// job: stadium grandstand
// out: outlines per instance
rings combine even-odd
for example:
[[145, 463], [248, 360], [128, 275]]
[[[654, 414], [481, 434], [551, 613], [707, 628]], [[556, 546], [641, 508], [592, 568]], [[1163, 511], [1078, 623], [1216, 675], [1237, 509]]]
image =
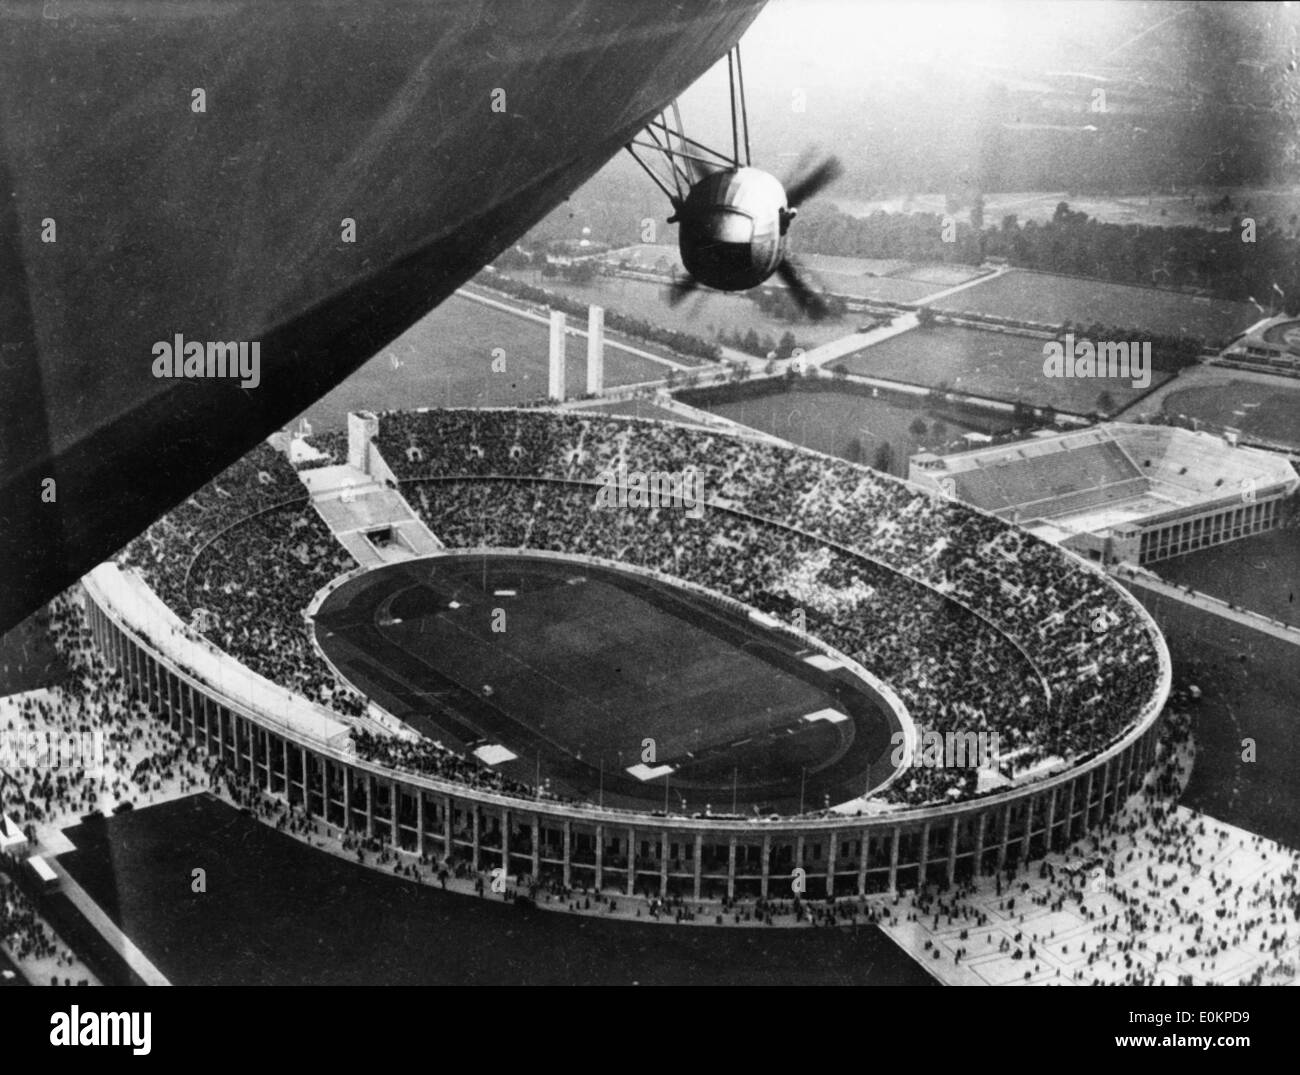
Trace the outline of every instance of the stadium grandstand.
[[[1163, 639], [1141, 606], [1104, 575], [1000, 518], [860, 466], [790, 446], [667, 422], [528, 409], [397, 412], [353, 416], [346, 455], [335, 441], [302, 472], [268, 444], [219, 476], [85, 580], [86, 612], [94, 643], [153, 712], [221, 760], [232, 775], [348, 830], [390, 833], [395, 848], [432, 849], [478, 866], [496, 856], [513, 872], [548, 872], [637, 892], [765, 891], [772, 872], [800, 862], [829, 893], [883, 890], [927, 878], [948, 882], [1060, 847], [1114, 812], [1149, 770], [1171, 671]], [[993, 774], [970, 766], [906, 766], [874, 793], [747, 815], [687, 808], [664, 793], [665, 810], [616, 809], [595, 801], [595, 782], [564, 781], [562, 768], [502, 772], [509, 751], [476, 751], [453, 731], [473, 715], [449, 710], [433, 719], [448, 735], [424, 735], [383, 712], [325, 658], [308, 611], [342, 581], [394, 568], [359, 564], [330, 525], [356, 525], [312, 502], [310, 473], [353, 465], [367, 481], [399, 494], [446, 551], [406, 562], [433, 567], [465, 550], [504, 550], [616, 563], [715, 594], [769, 622], [802, 620], [808, 637], [884, 683], [916, 736], [993, 733], [1000, 745]], [[601, 475], [620, 466], [645, 472], [699, 471], [706, 505], [702, 518], [662, 508], [597, 509]], [[626, 713], [629, 739], [639, 740], [642, 714]], [[377, 626], [401, 623], [387, 612]]]
[[1214, 364], [1300, 378], [1300, 321], [1286, 315], [1267, 318], [1254, 325], [1220, 353]]
[[976, 506], [1093, 561], [1142, 565], [1270, 530], [1281, 524], [1283, 502], [1295, 493], [1300, 479], [1284, 456], [1237, 446], [1211, 434], [1164, 426], [1110, 423], [1079, 432], [1040, 435], [1021, 442], [941, 456], [923, 452], [909, 459], [909, 477], [915, 483]]

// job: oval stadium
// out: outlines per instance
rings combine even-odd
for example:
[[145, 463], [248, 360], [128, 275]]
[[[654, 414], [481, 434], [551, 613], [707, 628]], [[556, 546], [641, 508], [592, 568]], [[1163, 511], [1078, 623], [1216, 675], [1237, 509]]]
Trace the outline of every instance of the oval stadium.
[[1111, 814], [1147, 773], [1170, 680], [1169, 656], [1156, 626], [1134, 598], [1081, 559], [991, 515], [870, 469], [761, 437], [668, 422], [538, 408], [352, 413], [347, 433], [314, 438], [315, 458], [293, 462], [269, 442], [218, 476], [84, 580], [86, 614], [97, 646], [165, 720], [223, 763], [230, 780], [280, 796], [330, 825], [443, 861], [632, 896], [765, 897], [802, 869], [809, 896], [861, 894], [968, 878], [1059, 849]]

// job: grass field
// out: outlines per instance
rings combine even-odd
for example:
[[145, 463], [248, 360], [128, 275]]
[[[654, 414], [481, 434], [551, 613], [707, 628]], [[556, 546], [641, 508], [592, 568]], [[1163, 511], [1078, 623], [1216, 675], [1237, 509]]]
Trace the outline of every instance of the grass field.
[[1176, 585], [1186, 586], [1272, 618], [1300, 627], [1300, 605], [1296, 602], [1300, 587], [1300, 529], [1277, 530], [1155, 563], [1152, 568], [1160, 577]]
[[[871, 697], [814, 669], [794, 655], [799, 646], [671, 586], [586, 565], [515, 557], [444, 557], [375, 571], [335, 591], [317, 615], [317, 631], [326, 652], [359, 688], [434, 737], [458, 740], [462, 748], [501, 743], [518, 757], [495, 768], [530, 784], [539, 772], [561, 794], [594, 797], [600, 791], [609, 805], [663, 805], [664, 779], [642, 782], [625, 771], [634, 764], [672, 765], [671, 786], [700, 804], [735, 799], [739, 808], [788, 809], [797, 806], [804, 767], [810, 802], [828, 793], [836, 803], [860, 795], [870, 768], [873, 784], [888, 776], [888, 739], [889, 725]], [[831, 707], [853, 718], [838, 724], [803, 721], [803, 716]], [[642, 755], [647, 737], [654, 742], [653, 760]]]
[[1249, 304], [1199, 298], [1186, 294], [1020, 270], [1015, 270], [979, 283], [935, 303], [935, 310], [976, 313], [1030, 321], [1056, 326], [1066, 320], [1084, 324], [1099, 323], [1125, 330], [1132, 329], [1225, 342], [1259, 319], [1258, 312]]
[[[1108, 393], [1117, 409], [1151, 389], [1133, 389], [1131, 379], [1115, 378], [1083, 379], [1046, 377], [1043, 372], [1044, 340], [947, 325], [939, 325], [891, 337], [854, 353], [839, 361], [853, 373], [930, 386], [946, 383], [955, 389], [1008, 401], [1021, 401], [1040, 406], [1049, 405], [1061, 411], [1086, 414], [1098, 409], [1101, 393]], [[1169, 379], [1169, 374], [1152, 373], [1151, 388]]]
[[[198, 795], [67, 830], [77, 849], [59, 860], [174, 985], [668, 985], [837, 984], [930, 985], [933, 979], [877, 928], [797, 930], [718, 929], [606, 920], [522, 909], [499, 899], [450, 894], [328, 855], [254, 820], [210, 795]], [[190, 872], [199, 862], [207, 872], [208, 894], [191, 893]]]
[[[908, 455], [927, 448], [938, 448], [940, 439], [933, 435], [935, 419], [922, 410], [903, 407], [886, 401], [842, 392], [776, 392], [764, 397], [710, 405], [705, 409], [746, 425], [827, 454], [850, 458], [848, 445], [856, 437], [864, 448], [863, 462], [871, 464], [879, 447], [887, 442], [895, 454], [891, 473], [906, 477]], [[945, 442], [975, 429], [950, 419], [943, 419]], [[924, 438], [912, 433], [910, 426], [920, 417], [930, 431]]]
[[1226, 426], [1240, 429], [1245, 435], [1300, 446], [1300, 383], [1293, 386], [1276, 379], [1264, 380], [1243, 380], [1171, 392], [1163, 401], [1162, 408], [1165, 414], [1194, 417], [1218, 427]]
[[[1133, 586], [1133, 591], [1155, 618], [1167, 640], [1173, 660], [1175, 684], [1190, 683], [1201, 687], [1204, 696], [1194, 708], [1195, 766], [1182, 803], [1222, 820], [1300, 850], [1300, 797], [1296, 792], [1296, 774], [1300, 769], [1300, 736], [1295, 735], [1296, 700], [1300, 695], [1300, 663], [1295, 645], [1221, 619], [1212, 613]], [[1255, 740], [1255, 761], [1243, 761], [1243, 740]]]
[[[502, 406], [546, 398], [549, 341], [548, 326], [498, 311], [458, 296], [452, 296], [304, 413], [306, 418], [319, 429], [343, 427], [348, 410], [363, 409], [412, 408], [420, 406]], [[669, 367], [607, 347], [605, 354], [605, 383], [610, 386], [663, 379]], [[585, 392], [586, 342], [570, 338], [566, 353], [566, 390], [571, 396]], [[492, 371], [494, 347], [505, 351], [506, 372]], [[401, 364], [394, 367], [390, 354]]]

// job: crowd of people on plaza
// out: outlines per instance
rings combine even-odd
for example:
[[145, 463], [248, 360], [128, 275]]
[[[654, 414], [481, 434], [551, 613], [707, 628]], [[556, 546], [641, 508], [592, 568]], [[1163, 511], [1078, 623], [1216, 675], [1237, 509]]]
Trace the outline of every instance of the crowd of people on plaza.
[[[34, 906], [16, 884], [0, 876], [0, 945], [10, 952], [20, 965], [38, 961], [51, 961], [56, 968], [70, 968], [77, 966], [75, 958], [61, 943], [57, 937], [41, 918]], [[51, 985], [59, 985], [60, 981], [56, 975], [51, 975]], [[72, 978], [64, 977], [63, 984], [72, 985]], [[77, 984], [86, 985], [88, 980], [81, 978]]]
[[[448, 547], [534, 548], [592, 555], [646, 567], [700, 584], [806, 629], [894, 687], [921, 732], [997, 733], [1004, 775], [1102, 747], [1131, 724], [1153, 692], [1158, 670], [1156, 650], [1143, 621], [1104, 581], [1043, 541], [959, 503], [930, 496], [873, 470], [764, 441], [660, 422], [536, 410], [433, 410], [382, 414], [377, 444], [421, 518]], [[264, 444], [165, 516], [123, 552], [122, 564], [137, 568], [165, 602], [217, 646], [274, 682], [353, 718], [365, 713], [365, 699], [334, 676], [312, 645], [303, 609], [314, 592], [355, 564], [312, 509], [297, 475], [283, 454]], [[672, 508], [600, 510], [592, 488], [618, 467], [645, 473], [699, 472], [707, 510], [702, 519]], [[478, 785], [523, 792], [482, 765], [436, 746], [367, 735], [357, 742], [364, 756]], [[981, 788], [977, 769], [914, 766], [886, 791], [889, 798], [915, 804], [971, 796]]]
[[[925, 922], [936, 935], [958, 929], [947, 957], [955, 963], [968, 962], [988, 948], [1025, 962], [1024, 979], [1040, 979], [1047, 963], [1040, 950], [1051, 950], [1056, 967], [1047, 977], [1061, 977], [1061, 963], [1074, 981], [1132, 985], [1177, 984], [1216, 981], [1224, 968], [1254, 957], [1258, 964], [1242, 984], [1267, 984], [1296, 977], [1293, 949], [1300, 938], [1300, 856], [1288, 852], [1290, 862], [1270, 876], [1255, 875], [1253, 882], [1233, 880], [1244, 872], [1225, 857], [1264, 849], [1264, 837], [1249, 836], [1233, 849], [1228, 831], [1177, 807], [1176, 800], [1190, 773], [1190, 715], [1170, 709], [1163, 720], [1161, 761], [1130, 805], [1064, 851], [1064, 861], [1039, 860], [1032, 882], [1012, 864], [997, 879], [993, 901], [970, 879], [947, 891], [924, 886], [900, 900], [906, 921]], [[1069, 942], [1036, 920], [1060, 922], [1059, 913], [1069, 908], [1086, 926]], [[939, 942], [927, 941], [925, 948], [935, 960], [946, 958]], [[980, 930], [984, 948], [970, 935]]]
[[[30, 846], [38, 846], [41, 826], [65, 826], [94, 811], [136, 803], [162, 791], [165, 784], [192, 791], [204, 786], [205, 761], [200, 751], [157, 715], [101, 657], [90, 636], [78, 599], [70, 592], [55, 599], [48, 608], [48, 626], [62, 671], [54, 684], [16, 697], [5, 709], [2, 733], [43, 745], [35, 758], [19, 758], [16, 765], [0, 767], [0, 810], [18, 825]], [[47, 963], [55, 969], [79, 969], [81, 964], [60, 942], [16, 884], [0, 880], [0, 942], [20, 964]], [[11, 873], [19, 867], [16, 858], [5, 865]], [[62, 984], [74, 984], [66, 975]]]
[[161, 789], [163, 782], [178, 777], [185, 788], [202, 786], [203, 757], [196, 745], [187, 742], [125, 683], [121, 673], [105, 664], [90, 636], [78, 600], [66, 593], [50, 604], [49, 624], [55, 645], [68, 670], [59, 683], [43, 692], [30, 692], [17, 699], [1, 732], [50, 735], [50, 742], [96, 743], [95, 756], [67, 759], [48, 754], [49, 764], [0, 769], [0, 810], [8, 814], [34, 843], [37, 824], [59, 818], [74, 818], [106, 806], [129, 802]]

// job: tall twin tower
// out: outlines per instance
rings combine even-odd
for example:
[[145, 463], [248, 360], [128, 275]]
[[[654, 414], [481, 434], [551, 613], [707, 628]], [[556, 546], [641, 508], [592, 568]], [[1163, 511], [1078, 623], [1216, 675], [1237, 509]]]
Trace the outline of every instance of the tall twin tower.
[[[548, 396], [552, 401], [563, 402], [565, 398], [566, 346], [566, 316], [563, 312], [552, 310], [550, 314], [550, 338]], [[604, 325], [604, 309], [593, 304], [589, 309], [587, 345], [587, 362], [586, 393], [599, 395], [603, 389]]]

